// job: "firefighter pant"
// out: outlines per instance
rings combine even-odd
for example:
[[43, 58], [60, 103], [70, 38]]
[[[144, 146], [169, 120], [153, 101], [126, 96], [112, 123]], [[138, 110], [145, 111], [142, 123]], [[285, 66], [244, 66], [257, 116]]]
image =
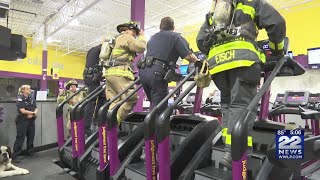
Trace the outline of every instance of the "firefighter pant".
[[16, 119], [16, 127], [17, 133], [16, 138], [13, 149], [14, 153], [13, 155], [15, 159], [20, 153], [21, 153], [23, 144], [25, 139], [26, 136], [27, 138], [27, 152], [29, 153], [33, 153], [33, 149], [34, 145], [33, 146], [34, 141], [35, 131], [35, 120], [31, 119], [27, 119], [26, 117], [20, 116]]
[[[115, 96], [121, 92], [132, 83], [133, 83], [133, 80], [125, 76], [110, 75], [106, 76], [105, 75], [106, 85], [106, 89], [105, 93], [107, 99], [111, 99]], [[137, 94], [135, 94], [123, 104], [121, 106], [118, 111], [117, 116], [118, 125], [122, 121], [133, 108], [135, 105], [137, 101]], [[127, 97], [133, 90], [134, 92], [134, 86], [124, 93], [120, 98], [119, 98], [112, 102], [109, 108], [110, 110], [119, 102]]]
[[[221, 108], [223, 116], [222, 121], [222, 135], [225, 142], [226, 146], [225, 150], [230, 152], [231, 148], [231, 132], [234, 125], [236, 121], [238, 121], [241, 115], [245, 110], [253, 99], [257, 93], [257, 86], [260, 82], [261, 74], [261, 69], [260, 64], [256, 63], [249, 67], [243, 67], [237, 68], [222, 72], [212, 75], [213, 80], [221, 92]], [[248, 148], [252, 147], [252, 130], [254, 121], [256, 117], [256, 113], [252, 113], [252, 117], [250, 117], [248, 128]], [[257, 112], [256, 108], [253, 112]]]
[[[139, 74], [140, 79], [141, 83], [149, 101], [150, 101], [150, 109], [152, 109], [160, 103], [168, 94], [168, 84], [164, 78], [166, 72], [163, 68], [156, 65], [153, 65], [153, 66], [140, 69]], [[164, 104], [164, 105], [160, 107], [159, 112], [160, 113], [164, 111], [167, 107], [167, 103]]]

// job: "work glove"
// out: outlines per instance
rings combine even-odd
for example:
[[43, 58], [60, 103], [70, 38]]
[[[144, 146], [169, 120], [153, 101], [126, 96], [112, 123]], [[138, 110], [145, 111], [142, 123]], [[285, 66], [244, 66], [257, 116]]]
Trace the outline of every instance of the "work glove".
[[[209, 63], [206, 61], [201, 62], [199, 61], [202, 65], [200, 69], [199, 67], [198, 70], [194, 78], [195, 81], [197, 86], [200, 88], [204, 88], [209, 86], [211, 81], [211, 77], [209, 73]], [[200, 65], [197, 60], [197, 62], [195, 64], [197, 63], [196, 67]]]
[[205, 63], [204, 68], [203, 65], [204, 61], [196, 61], [194, 64], [197, 69], [198, 67], [199, 72], [202, 68], [204, 73], [206, 70], [207, 72], [207, 68], [209, 68], [208, 65], [208, 63]]

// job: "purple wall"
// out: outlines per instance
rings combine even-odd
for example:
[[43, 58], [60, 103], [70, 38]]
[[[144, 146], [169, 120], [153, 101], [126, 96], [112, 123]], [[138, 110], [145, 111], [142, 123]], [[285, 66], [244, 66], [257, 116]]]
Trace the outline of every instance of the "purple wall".
[[[145, 12], [145, 0], [131, 0], [131, 19], [132, 21], [136, 21], [140, 23], [140, 27], [143, 31], [144, 30]], [[137, 92], [138, 96], [138, 100], [136, 105], [134, 108], [134, 112], [139, 112], [143, 111], [143, 100], [145, 95], [142, 88]], [[135, 58], [134, 63], [135, 64], [137, 64], [138, 60], [142, 58], [143, 56], [144, 55], [140, 54]], [[134, 67], [134, 71], [137, 72], [138, 72], [137, 66], [135, 65]], [[138, 76], [138, 73], [135, 75]]]
[[297, 55], [299, 56], [294, 56], [293, 60], [294, 59], [295, 60], [305, 68], [308, 69], [309, 68], [308, 61], [308, 56], [306, 55]]
[[[31, 74], [23, 73], [14, 72], [4, 71], [0, 71], [0, 76], [3, 77], [13, 77], [17, 78], [34, 79], [38, 79], [38, 80], [42, 79], [42, 75]], [[71, 78], [59, 77], [59, 81], [63, 81], [65, 82], [70, 80], [74, 78]], [[81, 83], [83, 83], [85, 82], [81, 79], [74, 79], [77, 81]], [[46, 76], [47, 80], [53, 80], [51, 76]]]

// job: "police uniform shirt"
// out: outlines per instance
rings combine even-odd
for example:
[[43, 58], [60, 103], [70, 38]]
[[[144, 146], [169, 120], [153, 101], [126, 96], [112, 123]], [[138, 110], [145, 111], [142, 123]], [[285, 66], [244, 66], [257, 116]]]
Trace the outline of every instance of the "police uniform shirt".
[[86, 59], [86, 63], [85, 67], [87, 68], [89, 67], [93, 67], [98, 64], [99, 64], [99, 56], [101, 49], [102, 45], [100, 44], [90, 49], [87, 54]]
[[189, 45], [187, 41], [178, 33], [168, 30], [161, 30], [161, 31], [157, 33], [151, 37], [147, 44], [147, 50], [146, 57], [150, 56], [156, 58], [166, 61], [170, 62], [172, 61], [176, 62], [177, 61], [179, 57], [184, 58], [188, 55], [192, 53], [189, 47]]
[[25, 97], [23, 94], [18, 96], [17, 103], [16, 102], [18, 112], [21, 113], [19, 109], [24, 108], [24, 109], [30, 111], [34, 111], [37, 107], [36, 102], [33, 98], [29, 97], [31, 96]]

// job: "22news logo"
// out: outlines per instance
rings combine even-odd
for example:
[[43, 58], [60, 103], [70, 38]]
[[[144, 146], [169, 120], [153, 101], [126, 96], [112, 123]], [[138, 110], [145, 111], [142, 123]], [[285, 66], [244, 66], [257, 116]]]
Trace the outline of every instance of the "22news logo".
[[282, 159], [286, 160], [291, 159], [303, 159], [304, 157], [304, 130], [277, 130], [276, 135], [276, 153], [277, 159], [281, 160]]

